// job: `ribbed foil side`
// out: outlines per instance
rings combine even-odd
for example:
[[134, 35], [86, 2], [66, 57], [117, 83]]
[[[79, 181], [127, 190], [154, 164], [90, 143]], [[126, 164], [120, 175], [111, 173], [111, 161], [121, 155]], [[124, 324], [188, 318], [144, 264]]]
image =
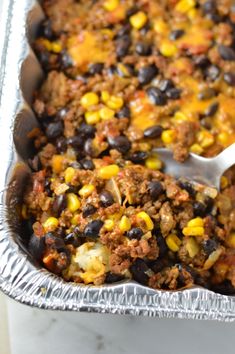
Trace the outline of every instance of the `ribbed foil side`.
[[0, 145], [1, 149], [0, 184], [0, 289], [15, 300], [28, 305], [46, 309], [141, 315], [172, 318], [207, 319], [230, 321], [235, 321], [235, 297], [223, 296], [201, 288], [194, 288], [182, 291], [172, 292], [156, 291], [132, 282], [126, 282], [111, 286], [93, 287], [67, 283], [36, 265], [21, 242], [20, 230], [15, 211], [15, 205], [19, 202], [27, 175], [30, 171], [24, 161], [28, 157], [31, 146], [26, 134], [38, 124], [30, 107], [33, 91], [38, 85], [42, 77], [41, 69], [31, 49], [27, 38], [33, 38], [38, 22], [44, 17], [39, 4], [33, 0], [3, 0], [3, 17], [1, 21], [1, 32], [2, 40], [0, 46], [1, 51], [0, 84]]

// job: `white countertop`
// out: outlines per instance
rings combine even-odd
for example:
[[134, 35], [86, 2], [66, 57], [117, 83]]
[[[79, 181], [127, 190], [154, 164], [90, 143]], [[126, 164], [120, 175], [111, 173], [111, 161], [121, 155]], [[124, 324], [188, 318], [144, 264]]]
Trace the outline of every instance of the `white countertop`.
[[[96, 354], [100, 353], [105, 354], [188, 354], [234, 354], [234, 343], [235, 323], [224, 323], [220, 322], [164, 319], [160, 320], [154, 318], [78, 313], [56, 312], [33, 309], [17, 303], [11, 300], [7, 300], [10, 352], [3, 348], [0, 332], [0, 354]], [[7, 341], [5, 337], [5, 346]]]

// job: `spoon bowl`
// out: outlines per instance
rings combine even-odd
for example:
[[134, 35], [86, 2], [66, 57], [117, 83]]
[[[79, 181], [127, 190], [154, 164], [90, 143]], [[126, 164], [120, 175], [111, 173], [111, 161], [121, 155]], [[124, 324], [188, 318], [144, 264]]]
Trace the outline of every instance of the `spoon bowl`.
[[220, 181], [221, 177], [228, 168], [235, 164], [235, 143], [227, 148], [217, 156], [212, 158], [207, 158], [191, 153], [190, 154], [188, 159], [183, 163], [178, 162], [174, 160], [172, 151], [166, 148], [158, 148], [154, 149], [154, 153], [155, 151], [164, 164], [164, 172], [177, 178], [183, 177], [187, 178], [196, 182], [215, 187], [219, 190], [220, 188]]

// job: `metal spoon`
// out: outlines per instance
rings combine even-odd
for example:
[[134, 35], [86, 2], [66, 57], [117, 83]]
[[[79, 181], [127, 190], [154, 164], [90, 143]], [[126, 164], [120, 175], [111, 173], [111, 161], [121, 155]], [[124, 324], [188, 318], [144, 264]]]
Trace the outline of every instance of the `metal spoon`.
[[190, 154], [188, 159], [184, 163], [180, 163], [173, 159], [173, 153], [169, 149], [163, 148], [157, 148], [153, 151], [158, 153], [159, 158], [163, 161], [164, 165], [164, 172], [175, 177], [175, 178], [184, 177], [188, 178], [193, 181], [216, 187], [219, 191], [220, 187], [220, 178], [228, 168], [235, 164], [235, 143], [227, 148], [217, 156], [212, 158], [205, 158], [192, 153]]

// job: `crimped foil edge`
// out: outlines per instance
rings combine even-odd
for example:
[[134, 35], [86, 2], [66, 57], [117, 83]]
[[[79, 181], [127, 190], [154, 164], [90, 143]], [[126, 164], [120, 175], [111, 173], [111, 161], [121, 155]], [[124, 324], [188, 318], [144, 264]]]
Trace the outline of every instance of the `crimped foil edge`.
[[28, 13], [37, 3], [33, 0], [4, 0], [4, 18], [2, 22], [4, 38], [1, 55], [0, 82], [0, 140], [3, 153], [1, 157], [0, 182], [0, 289], [12, 298], [24, 304], [44, 309], [74, 311], [82, 311], [104, 313], [142, 315], [160, 318], [208, 319], [226, 321], [235, 321], [235, 297], [216, 294], [203, 288], [196, 288], [174, 292], [156, 291], [132, 282], [128, 282], [115, 285], [98, 287], [79, 285], [65, 282], [56, 276], [32, 264], [30, 257], [20, 244], [18, 235], [14, 228], [10, 227], [12, 215], [6, 202], [6, 198], [10, 188], [9, 183], [15, 164], [21, 160], [16, 152], [13, 141], [13, 129], [16, 116], [24, 108], [30, 109], [24, 100], [20, 87], [20, 74], [22, 64], [30, 54], [30, 48], [26, 38], [26, 24]]

